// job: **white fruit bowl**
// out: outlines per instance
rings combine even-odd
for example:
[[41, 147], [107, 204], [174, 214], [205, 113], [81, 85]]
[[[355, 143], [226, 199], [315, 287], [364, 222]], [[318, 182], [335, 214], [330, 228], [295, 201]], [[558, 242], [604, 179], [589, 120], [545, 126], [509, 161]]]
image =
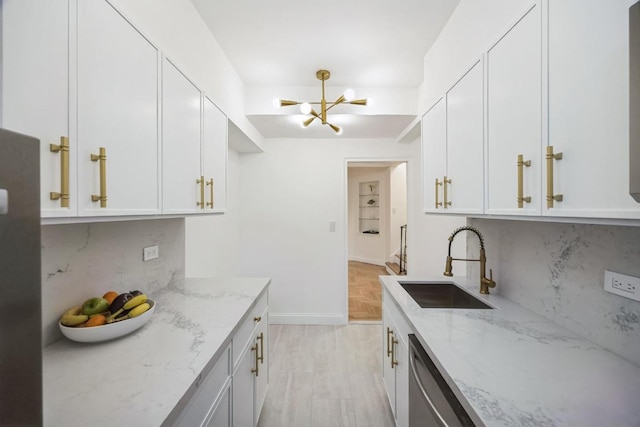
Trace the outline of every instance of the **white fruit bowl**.
[[147, 323], [155, 309], [155, 302], [149, 299], [146, 301], [150, 304], [151, 308], [141, 315], [133, 318], [113, 323], [100, 326], [88, 327], [68, 327], [59, 323], [60, 329], [64, 336], [73, 341], [82, 342], [96, 342], [105, 341], [121, 337], [134, 331]]

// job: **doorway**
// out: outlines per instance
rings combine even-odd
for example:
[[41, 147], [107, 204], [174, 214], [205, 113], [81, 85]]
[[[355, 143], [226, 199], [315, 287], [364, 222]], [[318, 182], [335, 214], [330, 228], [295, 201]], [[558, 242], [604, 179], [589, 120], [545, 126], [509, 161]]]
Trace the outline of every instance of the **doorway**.
[[399, 270], [391, 267], [402, 265], [406, 268], [406, 238], [400, 233], [406, 233], [407, 219], [407, 160], [389, 161], [375, 161], [347, 161], [347, 172], [348, 296], [348, 317], [350, 322], [378, 322], [382, 320], [382, 290], [378, 279], [378, 275], [399, 274]]

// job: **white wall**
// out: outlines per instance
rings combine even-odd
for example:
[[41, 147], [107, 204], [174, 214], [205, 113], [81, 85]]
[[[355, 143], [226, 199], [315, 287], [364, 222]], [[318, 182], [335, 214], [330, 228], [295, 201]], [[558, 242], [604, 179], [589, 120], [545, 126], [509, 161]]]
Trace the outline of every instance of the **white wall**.
[[228, 159], [227, 198], [227, 211], [223, 214], [192, 216], [186, 218], [185, 225], [186, 246], [185, 251], [186, 260], [185, 273], [187, 277], [232, 277], [237, 275], [238, 264], [241, 260], [239, 250], [239, 235], [240, 231], [239, 214], [240, 201], [239, 196], [239, 170], [240, 154], [233, 150], [229, 150]]
[[[275, 139], [266, 141], [264, 154], [242, 154], [240, 171], [241, 223], [241, 275], [272, 277], [270, 300], [270, 320], [275, 323], [347, 323], [347, 190], [346, 161], [360, 159], [364, 157], [382, 160], [412, 158], [416, 148], [411, 144], [399, 144], [386, 140], [348, 140], [334, 138], [323, 140], [303, 140]], [[336, 233], [329, 232], [329, 221], [337, 221]]]
[[407, 168], [405, 162], [395, 167], [390, 168], [390, 176], [389, 231], [387, 261], [400, 263], [396, 257], [394, 260], [394, 254], [400, 250], [400, 226], [407, 224]]
[[[389, 229], [388, 225], [389, 197], [389, 167], [348, 167], [348, 212], [349, 216], [348, 227], [349, 236], [348, 247], [349, 260], [384, 266], [387, 259]], [[379, 205], [379, 228], [380, 234], [376, 235], [360, 233], [359, 208], [360, 204], [359, 187], [361, 182], [378, 181]]]

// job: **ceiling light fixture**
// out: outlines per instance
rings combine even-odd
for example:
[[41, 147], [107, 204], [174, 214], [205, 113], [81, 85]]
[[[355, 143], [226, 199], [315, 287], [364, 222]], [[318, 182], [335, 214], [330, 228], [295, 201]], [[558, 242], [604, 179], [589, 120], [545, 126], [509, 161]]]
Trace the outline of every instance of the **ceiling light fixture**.
[[[276, 98], [272, 101], [275, 107], [282, 107], [287, 106], [300, 105], [300, 110], [303, 114], [312, 116], [303, 121], [300, 125], [304, 128], [308, 127], [316, 118], [321, 120], [322, 124], [331, 127], [338, 135], [342, 133], [342, 129], [338, 126], [333, 125], [327, 121], [327, 111], [337, 105], [342, 104], [348, 104], [365, 106], [371, 101], [368, 99], [360, 99], [354, 100], [354, 90], [348, 89], [335, 101], [328, 106], [325, 97], [325, 81], [330, 78], [330, 72], [327, 70], [317, 70], [316, 75], [317, 79], [322, 81], [322, 100], [317, 102], [301, 102]], [[321, 112], [318, 113], [312, 108], [311, 104], [320, 105]]]

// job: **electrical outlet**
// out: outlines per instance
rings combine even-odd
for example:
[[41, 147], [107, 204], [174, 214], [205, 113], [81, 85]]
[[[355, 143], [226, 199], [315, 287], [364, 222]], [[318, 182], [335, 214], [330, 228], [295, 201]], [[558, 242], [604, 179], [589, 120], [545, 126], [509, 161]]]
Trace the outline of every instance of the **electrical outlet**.
[[335, 232], [336, 230], [336, 221], [330, 221], [329, 224], [329, 231], [331, 232]]
[[156, 244], [155, 246], [145, 247], [143, 250], [143, 261], [148, 261], [154, 259], [159, 258], [159, 248]]
[[639, 278], [605, 270], [604, 289], [609, 292], [628, 298], [638, 301], [640, 301], [640, 278]]

